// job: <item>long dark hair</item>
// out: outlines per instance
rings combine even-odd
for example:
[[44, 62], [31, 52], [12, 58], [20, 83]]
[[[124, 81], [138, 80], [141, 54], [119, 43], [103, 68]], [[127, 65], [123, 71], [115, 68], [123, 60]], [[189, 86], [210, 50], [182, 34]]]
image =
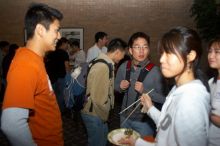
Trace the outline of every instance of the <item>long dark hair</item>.
[[189, 27], [178, 26], [165, 33], [162, 38], [158, 45], [159, 51], [159, 52], [163, 53], [162, 52], [177, 54], [179, 54], [180, 55], [184, 62], [184, 70], [187, 66], [187, 56], [192, 50], [196, 52], [196, 56], [195, 60], [191, 62], [190, 67], [191, 67], [196, 78], [200, 79], [206, 87], [209, 92], [208, 82], [204, 75], [200, 69], [198, 69], [199, 63], [202, 53], [202, 49], [201, 40], [198, 34], [195, 30], [188, 28]]
[[185, 67], [186, 67], [187, 61], [187, 56], [190, 52], [190, 51], [194, 50], [196, 53], [197, 54], [195, 59], [192, 63], [192, 67], [194, 72], [197, 67], [202, 53], [201, 41], [198, 35], [195, 31], [191, 29], [186, 27], [178, 26], [178, 27], [171, 29], [169, 32], [165, 33], [160, 42], [158, 47], [160, 52], [166, 51], [164, 52], [169, 53], [177, 54], [177, 51], [182, 58], [184, 62]]

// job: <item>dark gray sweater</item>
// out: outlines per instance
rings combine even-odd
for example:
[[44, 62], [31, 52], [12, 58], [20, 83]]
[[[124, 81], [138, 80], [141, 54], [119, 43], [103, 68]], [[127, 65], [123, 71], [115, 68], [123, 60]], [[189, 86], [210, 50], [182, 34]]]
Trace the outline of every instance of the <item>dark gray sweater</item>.
[[[153, 102], [160, 103], [164, 103], [165, 99], [164, 90], [164, 79], [161, 74], [160, 68], [156, 66], [155, 65], [147, 75], [143, 81], [144, 89], [143, 93], [146, 93], [152, 89], [155, 89], [149, 94], [152, 99]], [[144, 61], [146, 62], [142, 62], [139, 67], [135, 68], [137, 69], [135, 70], [133, 65], [131, 65], [130, 80], [130, 85], [129, 89], [125, 92], [122, 105], [122, 110], [129, 106], [130, 105], [135, 101], [137, 100], [136, 95], [137, 97], [137, 93], [134, 88], [135, 83], [137, 80], [139, 76], [141, 69], [145, 67], [149, 62], [150, 61]], [[123, 80], [125, 80], [126, 72], [127, 61], [121, 65], [118, 70], [117, 73], [115, 80], [115, 90], [119, 92], [123, 92], [122, 91], [120, 88], [120, 82]], [[143, 119], [144, 114], [142, 113], [141, 112], [141, 108], [139, 108], [131, 115], [130, 119], [139, 121]], [[127, 115], [135, 108], [130, 108], [130, 110], [128, 110], [122, 114], [122, 116], [127, 117]]]

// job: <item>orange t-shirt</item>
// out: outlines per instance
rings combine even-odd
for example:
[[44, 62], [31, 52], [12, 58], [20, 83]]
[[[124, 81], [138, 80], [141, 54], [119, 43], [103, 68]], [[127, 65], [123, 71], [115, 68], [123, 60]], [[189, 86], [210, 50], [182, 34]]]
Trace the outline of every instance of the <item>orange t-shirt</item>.
[[54, 92], [53, 92], [51, 84], [46, 72], [43, 60], [43, 58], [39, 56], [32, 51], [28, 49], [24, 48], [19, 48], [12, 62], [8, 73], [7, 80], [7, 86], [4, 99], [3, 105], [3, 109], [13, 107], [23, 108], [30, 109], [30, 114], [28, 123], [34, 140], [38, 146], [64, 146], [63, 137], [62, 124], [61, 115], [59, 109]]

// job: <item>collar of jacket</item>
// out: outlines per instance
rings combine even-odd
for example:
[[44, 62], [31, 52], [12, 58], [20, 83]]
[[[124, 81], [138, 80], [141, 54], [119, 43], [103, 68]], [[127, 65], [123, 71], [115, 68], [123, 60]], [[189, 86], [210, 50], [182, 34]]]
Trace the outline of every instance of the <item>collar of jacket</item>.
[[146, 65], [151, 61], [147, 59], [143, 61], [136, 65], [134, 65], [133, 61], [132, 63], [133, 67], [134, 66], [142, 68], [146, 66]]

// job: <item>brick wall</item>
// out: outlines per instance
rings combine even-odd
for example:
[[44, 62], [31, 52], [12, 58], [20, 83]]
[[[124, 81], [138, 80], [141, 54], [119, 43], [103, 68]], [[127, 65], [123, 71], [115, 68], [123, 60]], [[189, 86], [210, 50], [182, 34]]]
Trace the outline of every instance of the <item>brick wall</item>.
[[[94, 34], [98, 31], [104, 31], [108, 33], [111, 38], [120, 37], [127, 41], [131, 34], [137, 31], [143, 31], [149, 34], [151, 37], [152, 59], [158, 63], [157, 55], [155, 52], [157, 42], [163, 33], [167, 31], [172, 27], [179, 25], [194, 27], [194, 24], [189, 12], [191, 5], [193, 0], [39, 0], [36, 2], [42, 2], [54, 7], [55, 7], [64, 13], [64, 19], [62, 22], [62, 27], [84, 27], [84, 49], [86, 50], [93, 45], [94, 41]], [[23, 29], [24, 27], [23, 23], [24, 15], [26, 11], [28, 6], [32, 0], [0, 0], [0, 40], [6, 40], [17, 43], [20, 45], [24, 45], [24, 33]]]

